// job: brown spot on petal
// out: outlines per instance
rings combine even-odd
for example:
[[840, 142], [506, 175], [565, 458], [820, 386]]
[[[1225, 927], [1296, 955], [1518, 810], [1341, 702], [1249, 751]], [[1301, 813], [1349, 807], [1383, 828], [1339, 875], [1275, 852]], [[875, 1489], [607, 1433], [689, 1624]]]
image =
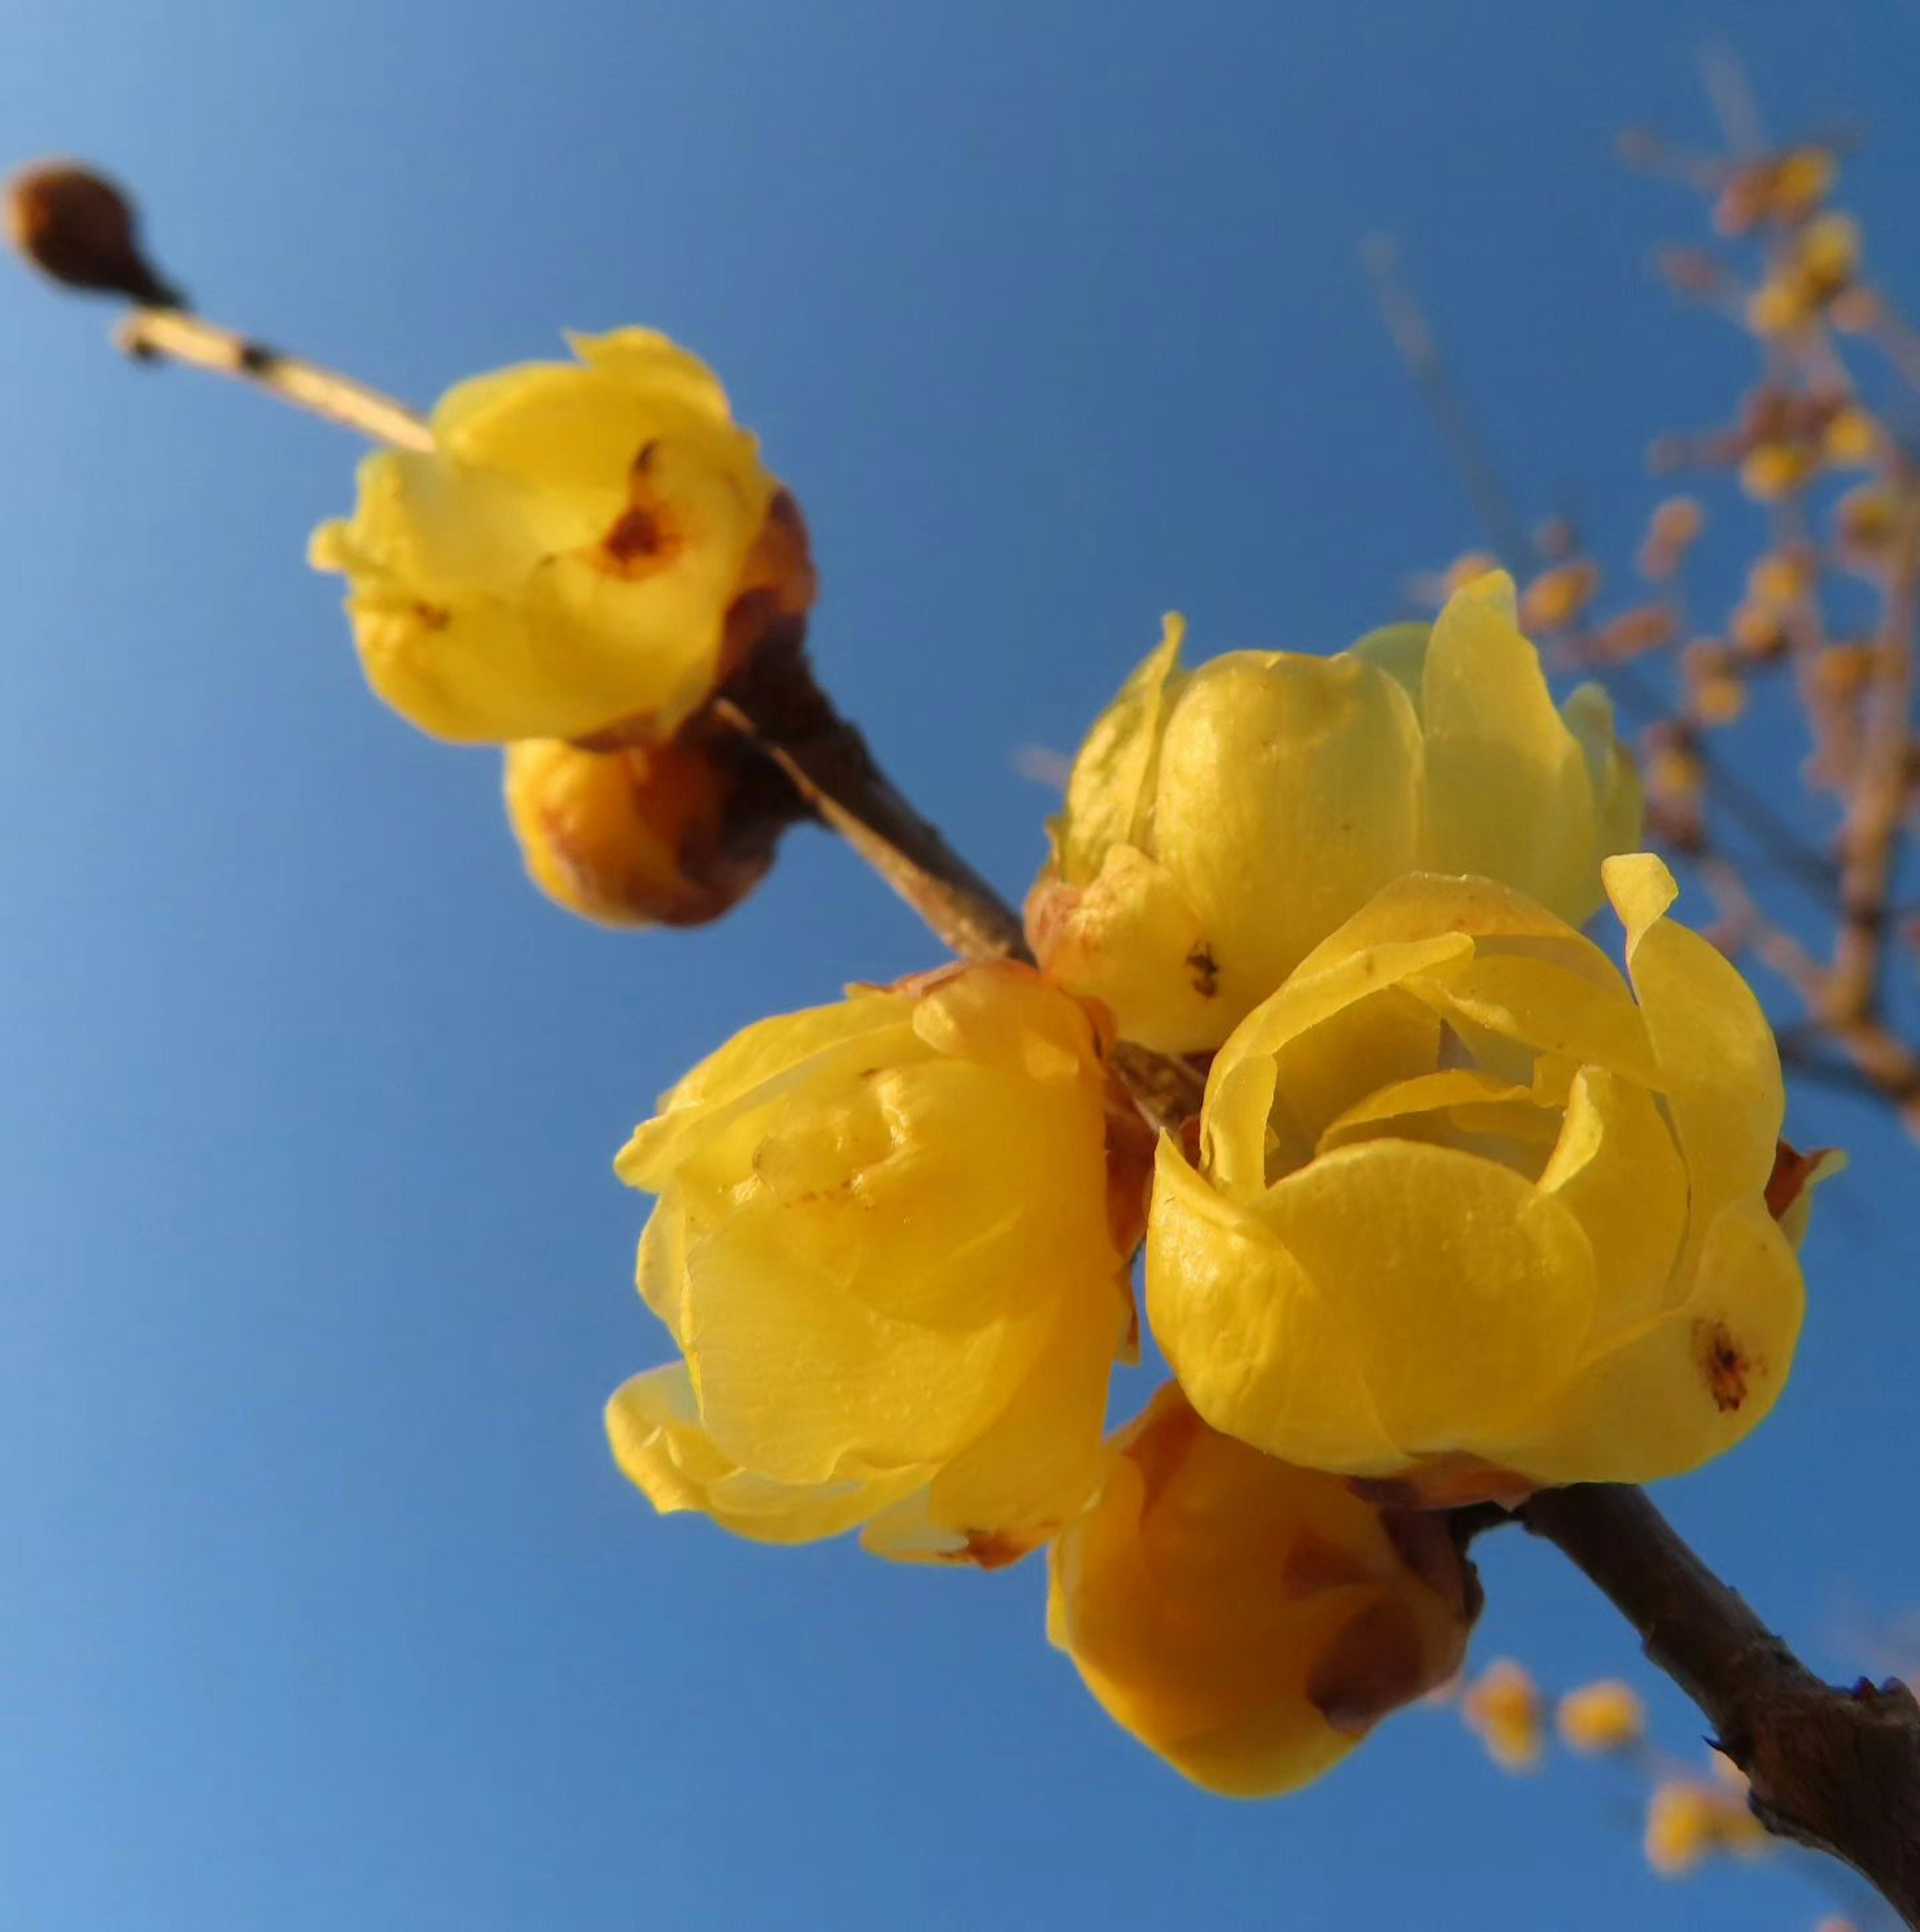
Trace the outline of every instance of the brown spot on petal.
[[446, 629], [451, 622], [451, 611], [446, 608], [422, 600], [416, 600], [411, 606], [412, 614], [428, 630], [436, 632]]
[[1736, 1412], [1745, 1400], [1748, 1389], [1748, 1378], [1753, 1366], [1742, 1353], [1730, 1330], [1724, 1322], [1702, 1320], [1696, 1324], [1694, 1334], [1696, 1358], [1717, 1408], [1723, 1413]]
[[670, 539], [664, 522], [653, 508], [633, 504], [620, 514], [602, 540], [601, 550], [619, 575], [638, 576], [658, 562], [670, 547]]
[[1307, 1698], [1334, 1730], [1349, 1736], [1362, 1735], [1376, 1720], [1409, 1702], [1424, 1689], [1427, 1675], [1418, 1625], [1410, 1606], [1395, 1598], [1379, 1599], [1355, 1617], [1334, 1640], [1310, 1671], [1304, 1688]]
[[1196, 991], [1204, 998], [1211, 999], [1218, 996], [1220, 974], [1219, 964], [1208, 943], [1204, 940], [1196, 944], [1186, 957], [1184, 962]]

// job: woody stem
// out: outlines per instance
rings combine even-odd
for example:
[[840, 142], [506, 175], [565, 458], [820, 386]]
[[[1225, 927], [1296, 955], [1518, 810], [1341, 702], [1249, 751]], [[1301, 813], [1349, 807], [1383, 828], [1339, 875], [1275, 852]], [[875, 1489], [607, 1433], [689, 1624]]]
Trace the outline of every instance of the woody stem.
[[1527, 1529], [1556, 1544], [1610, 1600], [1639, 1632], [1646, 1654], [1696, 1703], [1714, 1726], [1714, 1743], [1748, 1778], [1753, 1811], [1768, 1830], [1840, 1858], [1876, 1888], [1910, 1928], [1920, 1928], [1920, 1703], [1905, 1683], [1858, 1682], [1850, 1690], [1827, 1684], [1810, 1672], [1736, 1593], [1709, 1571], [1640, 1490], [1589, 1484], [1538, 1493], [1518, 1512]]

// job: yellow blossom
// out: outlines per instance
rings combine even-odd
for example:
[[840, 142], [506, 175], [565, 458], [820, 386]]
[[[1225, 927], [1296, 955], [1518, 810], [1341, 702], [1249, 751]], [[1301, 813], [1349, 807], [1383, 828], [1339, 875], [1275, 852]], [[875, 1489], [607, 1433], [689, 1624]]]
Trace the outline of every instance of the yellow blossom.
[[1879, 424], [1868, 412], [1856, 405], [1841, 408], [1828, 421], [1822, 433], [1822, 452], [1828, 464], [1842, 469], [1870, 467], [1878, 458], [1882, 436]]
[[1478, 1594], [1440, 1518], [1381, 1511], [1334, 1478], [1276, 1461], [1208, 1428], [1171, 1384], [1112, 1442], [1098, 1498], [1065, 1530], [1050, 1551], [1049, 1634], [1114, 1720], [1199, 1785], [1232, 1796], [1274, 1796], [1305, 1785], [1345, 1756], [1380, 1718], [1442, 1683], [1459, 1667]]
[[1600, 904], [1600, 860], [1637, 842], [1641, 798], [1636, 775], [1614, 737], [1611, 706], [1598, 686], [1583, 686], [1556, 710], [1534, 649], [1517, 628], [1512, 581], [1496, 573], [1454, 595], [1434, 626], [1388, 628], [1333, 658], [1240, 650], [1186, 671], [1178, 662], [1184, 628], [1178, 620], [1094, 728], [1076, 759], [1064, 812], [1052, 823], [1052, 856], [1028, 902], [1028, 928], [1042, 964], [1068, 986], [1107, 1003], [1124, 1036], [1168, 1052], [1214, 1048], [1323, 938], [1385, 883], [1414, 868], [1491, 874], [1524, 889], [1576, 922]]
[[1641, 1700], [1630, 1686], [1618, 1680], [1604, 1680], [1576, 1688], [1559, 1700], [1556, 1724], [1561, 1738], [1572, 1750], [1588, 1754], [1604, 1754], [1624, 1750], [1639, 1743], [1645, 1735], [1646, 1717]]
[[1198, 1410], [1214, 1425], [1276, 1455], [1342, 1474], [1395, 1479], [1429, 1502], [1510, 1496], [1542, 1484], [1645, 1480], [1688, 1470], [1735, 1444], [1767, 1413], [1788, 1375], [1804, 1297], [1793, 1247], [1768, 1207], [1784, 1100], [1774, 1039], [1751, 992], [1720, 952], [1666, 916], [1677, 889], [1656, 857], [1613, 857], [1604, 868], [1639, 1002], [1600, 950], [1522, 894], [1484, 879], [1414, 875], [1390, 886], [1314, 952], [1224, 1044], [1210, 1070], [1195, 1166], [1169, 1138], [1161, 1146], [1148, 1246], [1148, 1299], [1154, 1333]]
[[1768, 1836], [1745, 1803], [1745, 1783], [1736, 1772], [1733, 1779], [1668, 1778], [1657, 1785], [1649, 1799], [1643, 1843], [1648, 1863], [1663, 1876], [1683, 1876], [1718, 1852], [1751, 1859], [1769, 1849]]
[[1464, 1690], [1461, 1707], [1463, 1721], [1480, 1739], [1497, 1764], [1510, 1772], [1528, 1772], [1537, 1768], [1544, 1752], [1544, 1699], [1531, 1674], [1517, 1662], [1504, 1658], [1495, 1660]]
[[718, 917], [746, 896], [769, 868], [778, 834], [795, 815], [798, 805], [767, 764], [736, 737], [591, 752], [561, 740], [529, 740], [508, 746], [505, 755], [505, 799], [509, 820], [534, 884], [562, 907], [605, 925], [693, 926]]
[[1803, 486], [1817, 467], [1814, 454], [1800, 445], [1778, 442], [1762, 442], [1750, 450], [1743, 459], [1738, 472], [1742, 485], [1749, 496], [1760, 502], [1778, 501]]
[[889, 1556], [1004, 1564], [1042, 1542], [1081, 1507], [1097, 1477], [1108, 1370], [1133, 1334], [1128, 1262], [1139, 1232], [1148, 1149], [1144, 1130], [1103, 1064], [1109, 1041], [1096, 1015], [1028, 968], [1009, 964], [956, 968], [890, 988], [855, 988], [844, 1002], [752, 1025], [682, 1080], [619, 1158], [621, 1178], [660, 1196], [640, 1246], [638, 1286], [685, 1359], [629, 1381], [609, 1406], [609, 1430], [620, 1466], [661, 1510], [698, 1509], [746, 1537], [803, 1542], [862, 1524], [868, 1546]]
[[362, 464], [356, 512], [315, 533], [312, 562], [349, 577], [348, 603], [366, 675], [379, 694], [424, 731], [463, 742], [587, 736], [621, 725], [627, 735], [664, 739], [770, 631], [803, 616], [814, 590], [804, 527], [791, 500], [762, 464], [755, 438], [734, 424], [724, 391], [703, 363], [656, 332], [636, 328], [570, 339], [580, 363], [521, 364], [460, 383], [433, 412], [431, 452], [381, 452]]

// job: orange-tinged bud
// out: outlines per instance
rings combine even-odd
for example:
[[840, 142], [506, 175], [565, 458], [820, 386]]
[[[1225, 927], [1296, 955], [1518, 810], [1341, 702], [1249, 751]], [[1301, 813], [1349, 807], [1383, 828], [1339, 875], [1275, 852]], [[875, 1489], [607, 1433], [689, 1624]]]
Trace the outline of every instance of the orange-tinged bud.
[[1536, 1770], [1545, 1752], [1544, 1700], [1531, 1674], [1515, 1660], [1504, 1658], [1495, 1660], [1462, 1694], [1461, 1716], [1502, 1768], [1516, 1774]]
[[1840, 410], [1828, 421], [1822, 434], [1822, 451], [1826, 462], [1836, 467], [1868, 467], [1877, 460], [1882, 435], [1879, 424], [1868, 411], [1851, 404]]
[[126, 194], [110, 178], [76, 163], [55, 161], [35, 165], [14, 176], [6, 191], [6, 224], [8, 238], [17, 251], [52, 280], [76, 290], [117, 295], [144, 305], [183, 308], [185, 299], [160, 276], [140, 249], [136, 212]]
[[1816, 463], [1810, 452], [1796, 444], [1767, 441], [1756, 446], [1743, 460], [1739, 472], [1742, 488], [1756, 501], [1771, 502], [1780, 500], [1801, 488], [1813, 474]]
[[770, 868], [780, 834], [806, 810], [778, 770], [737, 736], [686, 734], [665, 746], [594, 752], [557, 740], [526, 740], [507, 747], [505, 759], [505, 802], [530, 878], [556, 903], [588, 919], [611, 926], [698, 926], [720, 916], [748, 895]]
[[1335, 1478], [1269, 1458], [1208, 1427], [1172, 1383], [1111, 1442], [1099, 1496], [1056, 1541], [1050, 1556], [1049, 1634], [1114, 1720], [1199, 1785], [1232, 1796], [1275, 1796], [1308, 1784], [1348, 1754], [1379, 1718], [1445, 1682], [1459, 1668], [1479, 1592], [1442, 1518], [1378, 1509]]
[[1759, 559], [1749, 570], [1748, 584], [1748, 595], [1754, 602], [1778, 610], [1796, 604], [1813, 586], [1810, 561], [1803, 552], [1769, 554]]
[[1520, 596], [1519, 620], [1523, 630], [1550, 632], [1566, 628], [1581, 617], [1599, 589], [1600, 578], [1598, 567], [1587, 558], [1576, 558], [1550, 568], [1533, 579]]
[[1456, 559], [1444, 573], [1442, 580], [1444, 596], [1449, 598], [1471, 583], [1501, 568], [1498, 560], [1486, 552], [1471, 551]]
[[1625, 1750], [1640, 1743], [1646, 1732], [1646, 1714], [1642, 1700], [1631, 1687], [1618, 1680], [1605, 1680], [1579, 1688], [1562, 1697], [1557, 1711], [1557, 1727], [1562, 1740], [1569, 1748], [1584, 1754], [1604, 1754]]

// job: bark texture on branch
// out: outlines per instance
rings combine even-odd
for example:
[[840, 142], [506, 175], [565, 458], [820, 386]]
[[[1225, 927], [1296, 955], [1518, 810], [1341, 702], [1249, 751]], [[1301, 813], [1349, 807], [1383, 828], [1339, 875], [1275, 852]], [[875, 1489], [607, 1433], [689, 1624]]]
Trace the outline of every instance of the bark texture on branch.
[[1690, 1696], [1714, 1725], [1714, 1743], [1748, 1778], [1753, 1810], [1769, 1830], [1843, 1860], [1874, 1886], [1910, 1927], [1920, 1928], [1920, 1704], [1906, 1684], [1860, 1682], [1846, 1690], [1818, 1679], [1736, 1594], [1707, 1569], [1641, 1490], [1598, 1484], [1540, 1492], [1519, 1512], [1528, 1529], [1558, 1546], [1634, 1624], [1648, 1658]]

